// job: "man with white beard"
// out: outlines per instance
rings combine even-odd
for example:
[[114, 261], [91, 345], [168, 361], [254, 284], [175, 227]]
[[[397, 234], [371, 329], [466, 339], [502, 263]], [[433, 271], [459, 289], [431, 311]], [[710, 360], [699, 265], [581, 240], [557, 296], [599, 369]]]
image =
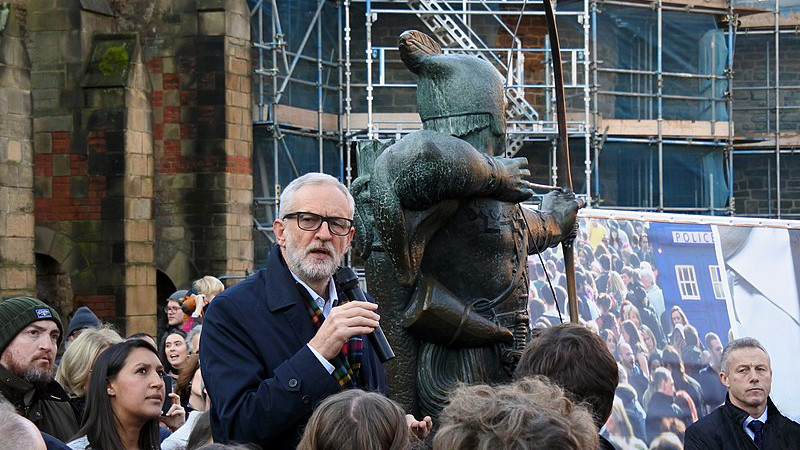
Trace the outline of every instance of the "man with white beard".
[[41, 301], [30, 297], [14, 297], [0, 303], [0, 395], [10, 402], [19, 414], [31, 421], [43, 432], [63, 441], [71, 440], [78, 429], [77, 420], [66, 393], [62, 387], [53, 379], [57, 349], [62, 337], [63, 327], [57, 312]]
[[[295, 448], [314, 407], [325, 398], [344, 389], [357, 388], [385, 393], [387, 385], [384, 369], [364, 335], [372, 332], [380, 323], [375, 303], [354, 301], [337, 306], [338, 297], [332, 277], [341, 263], [355, 232], [353, 227], [354, 201], [346, 187], [333, 177], [319, 173], [309, 173], [291, 182], [281, 194], [279, 214], [273, 224], [277, 244], [270, 253], [266, 268], [217, 296], [205, 314], [201, 360], [203, 375], [211, 400], [211, 424], [214, 442], [246, 442], [272, 449]], [[422, 428], [429, 429], [429, 420], [421, 422]]]

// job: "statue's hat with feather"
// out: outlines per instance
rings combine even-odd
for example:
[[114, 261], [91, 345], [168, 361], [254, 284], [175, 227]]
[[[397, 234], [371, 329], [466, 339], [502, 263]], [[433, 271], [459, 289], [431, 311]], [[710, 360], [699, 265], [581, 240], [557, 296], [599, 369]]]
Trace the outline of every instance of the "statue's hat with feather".
[[399, 39], [399, 48], [402, 60], [411, 71], [419, 76], [417, 87], [417, 104], [424, 128], [461, 136], [482, 128], [491, 127], [493, 133], [500, 135], [505, 134], [505, 107], [504, 80], [498, 70], [489, 62], [473, 55], [451, 54], [442, 54], [440, 46], [428, 36], [416, 30], [404, 32]]

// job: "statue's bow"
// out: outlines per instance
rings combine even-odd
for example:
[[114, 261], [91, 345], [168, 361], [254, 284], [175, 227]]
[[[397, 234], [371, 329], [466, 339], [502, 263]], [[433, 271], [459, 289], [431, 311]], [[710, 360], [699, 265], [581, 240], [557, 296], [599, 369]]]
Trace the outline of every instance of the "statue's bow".
[[[560, 45], [553, 6], [550, 0], [543, 0], [546, 20], [549, 34], [555, 85], [557, 120], [559, 135], [559, 142], [562, 151], [558, 155], [558, 167], [562, 168], [566, 176], [560, 179], [566, 181], [564, 188], [573, 191], [573, 186], [571, 173], [566, 114], [565, 97]], [[578, 313], [575, 276], [574, 251], [574, 237], [562, 242], [562, 247], [564, 258], [570, 318], [571, 322], [578, 323]]]

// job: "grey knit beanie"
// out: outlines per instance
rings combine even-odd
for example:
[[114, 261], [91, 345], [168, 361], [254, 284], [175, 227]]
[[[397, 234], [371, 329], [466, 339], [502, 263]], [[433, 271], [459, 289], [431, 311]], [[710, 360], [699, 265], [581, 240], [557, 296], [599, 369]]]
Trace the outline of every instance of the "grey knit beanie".
[[25, 296], [8, 298], [0, 303], [0, 353], [2, 353], [11, 341], [24, 329], [32, 323], [41, 320], [51, 320], [56, 323], [61, 334], [58, 340], [59, 346], [63, 335], [63, 327], [58, 313], [48, 305], [37, 299]]

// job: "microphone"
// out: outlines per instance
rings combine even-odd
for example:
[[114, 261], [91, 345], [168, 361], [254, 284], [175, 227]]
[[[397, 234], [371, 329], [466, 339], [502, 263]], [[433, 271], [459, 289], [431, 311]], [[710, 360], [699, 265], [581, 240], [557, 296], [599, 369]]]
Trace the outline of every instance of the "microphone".
[[[344, 293], [348, 301], [361, 301], [366, 302], [368, 301], [360, 287], [358, 278], [354, 271], [348, 267], [340, 267], [334, 275], [334, 282], [338, 290]], [[377, 326], [373, 332], [367, 335], [373, 348], [381, 362], [384, 363], [396, 357], [388, 342], [380, 326]], [[340, 304], [345, 302], [340, 300]]]

